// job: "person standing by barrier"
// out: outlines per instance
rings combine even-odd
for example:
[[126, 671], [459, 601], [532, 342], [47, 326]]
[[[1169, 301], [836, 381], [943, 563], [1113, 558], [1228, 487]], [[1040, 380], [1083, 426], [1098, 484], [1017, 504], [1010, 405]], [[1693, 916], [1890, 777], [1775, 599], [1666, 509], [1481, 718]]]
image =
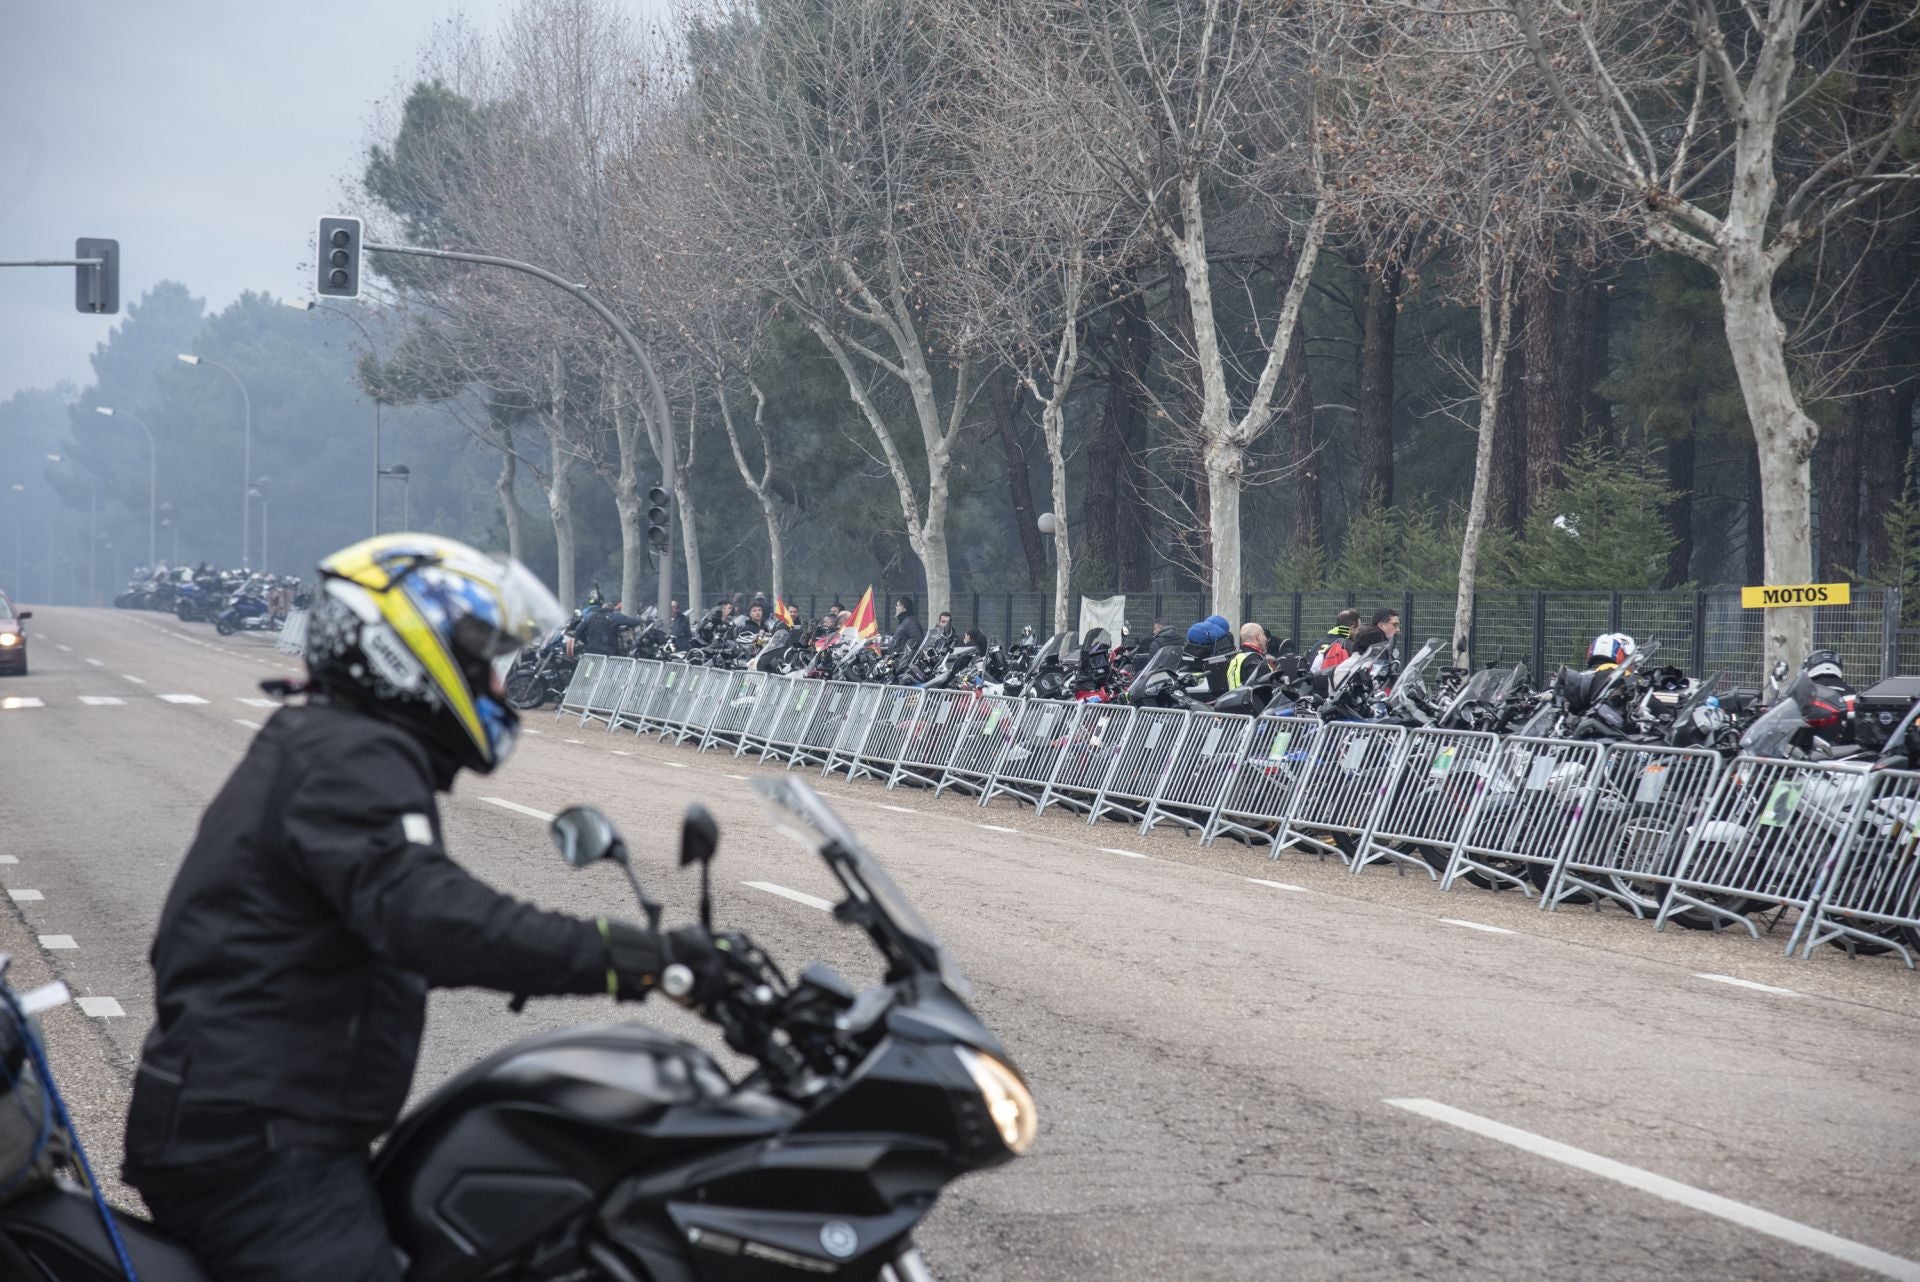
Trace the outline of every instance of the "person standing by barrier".
[[1354, 629], [1359, 620], [1359, 611], [1348, 607], [1337, 614], [1334, 626], [1329, 629], [1322, 644], [1316, 652], [1310, 666], [1310, 672], [1314, 675], [1327, 675], [1354, 652], [1350, 643]]

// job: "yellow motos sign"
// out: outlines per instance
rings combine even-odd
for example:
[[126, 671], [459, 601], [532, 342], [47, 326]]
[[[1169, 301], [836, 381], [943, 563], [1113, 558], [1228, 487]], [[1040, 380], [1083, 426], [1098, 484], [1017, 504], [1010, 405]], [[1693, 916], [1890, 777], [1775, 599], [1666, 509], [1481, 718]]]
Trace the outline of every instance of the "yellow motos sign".
[[1742, 605], [1746, 608], [1767, 608], [1789, 606], [1850, 605], [1850, 583], [1841, 583], [1785, 586], [1751, 586], [1742, 588]]

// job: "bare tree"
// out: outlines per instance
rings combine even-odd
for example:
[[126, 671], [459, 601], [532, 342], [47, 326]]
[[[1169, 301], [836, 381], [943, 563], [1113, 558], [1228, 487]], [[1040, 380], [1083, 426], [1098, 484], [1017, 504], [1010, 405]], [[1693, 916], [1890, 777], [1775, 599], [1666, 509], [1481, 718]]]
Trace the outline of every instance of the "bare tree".
[[[929, 613], [948, 609], [951, 589], [947, 526], [954, 455], [977, 387], [975, 361], [944, 332], [943, 318], [928, 307], [926, 237], [953, 224], [930, 219], [935, 193], [954, 190], [957, 159], [931, 122], [962, 90], [941, 29], [901, 0], [718, 0], [712, 8], [689, 14], [681, 30], [693, 64], [697, 141], [708, 163], [724, 238], [743, 278], [780, 302], [816, 336], [846, 381], [850, 397], [873, 436], [897, 493], [909, 543], [925, 572]], [[911, 413], [925, 478], [916, 484], [906, 443], [885, 412], [890, 393], [905, 399]]]
[[[1800, 583], [1813, 576], [1810, 468], [1819, 428], [1805, 411], [1788, 356], [1788, 333], [1774, 294], [1779, 271], [1800, 251], [1845, 220], [1866, 215], [1879, 192], [1920, 176], [1906, 139], [1920, 118], [1913, 3], [1836, 4], [1821, 0], [1615, 0], [1603, 5], [1560, 0], [1508, 0], [1499, 7], [1528, 51], [1560, 119], [1580, 143], [1579, 163], [1595, 178], [1631, 195], [1639, 228], [1652, 244], [1708, 266], [1718, 278], [1729, 347], [1758, 448], [1767, 579], [1776, 583]], [[1794, 661], [1813, 644], [1810, 608], [1767, 610], [1767, 658]]]

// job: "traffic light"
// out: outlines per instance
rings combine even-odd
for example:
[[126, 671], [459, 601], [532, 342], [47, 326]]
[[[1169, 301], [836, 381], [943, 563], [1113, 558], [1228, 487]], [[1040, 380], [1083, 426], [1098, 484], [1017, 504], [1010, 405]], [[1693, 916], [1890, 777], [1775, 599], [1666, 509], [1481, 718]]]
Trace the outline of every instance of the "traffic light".
[[117, 240], [81, 237], [76, 240], [74, 259], [99, 259], [98, 265], [84, 265], [76, 267], [76, 310], [86, 314], [118, 314], [120, 252]]
[[356, 218], [335, 216], [320, 218], [318, 241], [318, 294], [328, 297], [358, 298], [360, 294], [362, 235], [362, 221]]
[[647, 492], [647, 545], [652, 551], [664, 553], [669, 545], [668, 516], [668, 494], [661, 486], [653, 486]]

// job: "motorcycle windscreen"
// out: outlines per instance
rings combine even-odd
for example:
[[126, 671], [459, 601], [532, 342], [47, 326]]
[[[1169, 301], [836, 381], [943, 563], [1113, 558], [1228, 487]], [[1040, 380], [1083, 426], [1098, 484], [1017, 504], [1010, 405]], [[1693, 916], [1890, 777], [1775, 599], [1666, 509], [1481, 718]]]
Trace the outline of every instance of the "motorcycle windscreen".
[[1055, 634], [1045, 643], [1036, 655], [1033, 664], [1033, 670], [1037, 670], [1051, 662], [1058, 662], [1071, 640], [1070, 632], [1061, 631]]
[[1424, 676], [1443, 645], [1439, 638], [1430, 638], [1408, 663], [1393, 683], [1390, 704], [1397, 710], [1413, 714], [1418, 706], [1417, 701], [1428, 700], [1430, 693]]
[[1787, 757], [1793, 736], [1807, 725], [1803, 708], [1818, 694], [1813, 682], [1802, 672], [1777, 702], [1754, 721], [1740, 739], [1740, 750], [1747, 755], [1778, 758]]
[[1137, 674], [1127, 689], [1127, 697], [1131, 699], [1143, 695], [1152, 677], [1159, 673], [1178, 670], [1182, 660], [1182, 653], [1179, 646], [1163, 646], [1155, 651], [1151, 659]]
[[751, 786], [763, 798], [778, 830], [821, 855], [846, 889], [852, 909], [843, 904], [835, 913], [845, 921], [850, 910], [869, 920], [869, 935], [898, 971], [936, 974], [957, 996], [971, 996], [971, 985], [952, 961], [932, 929], [839, 816], [801, 778], [788, 776], [760, 779]]
[[1337, 697], [1349, 681], [1360, 671], [1375, 671], [1391, 659], [1391, 641], [1382, 641], [1362, 653], [1350, 656], [1336, 668], [1331, 684], [1331, 695]]

